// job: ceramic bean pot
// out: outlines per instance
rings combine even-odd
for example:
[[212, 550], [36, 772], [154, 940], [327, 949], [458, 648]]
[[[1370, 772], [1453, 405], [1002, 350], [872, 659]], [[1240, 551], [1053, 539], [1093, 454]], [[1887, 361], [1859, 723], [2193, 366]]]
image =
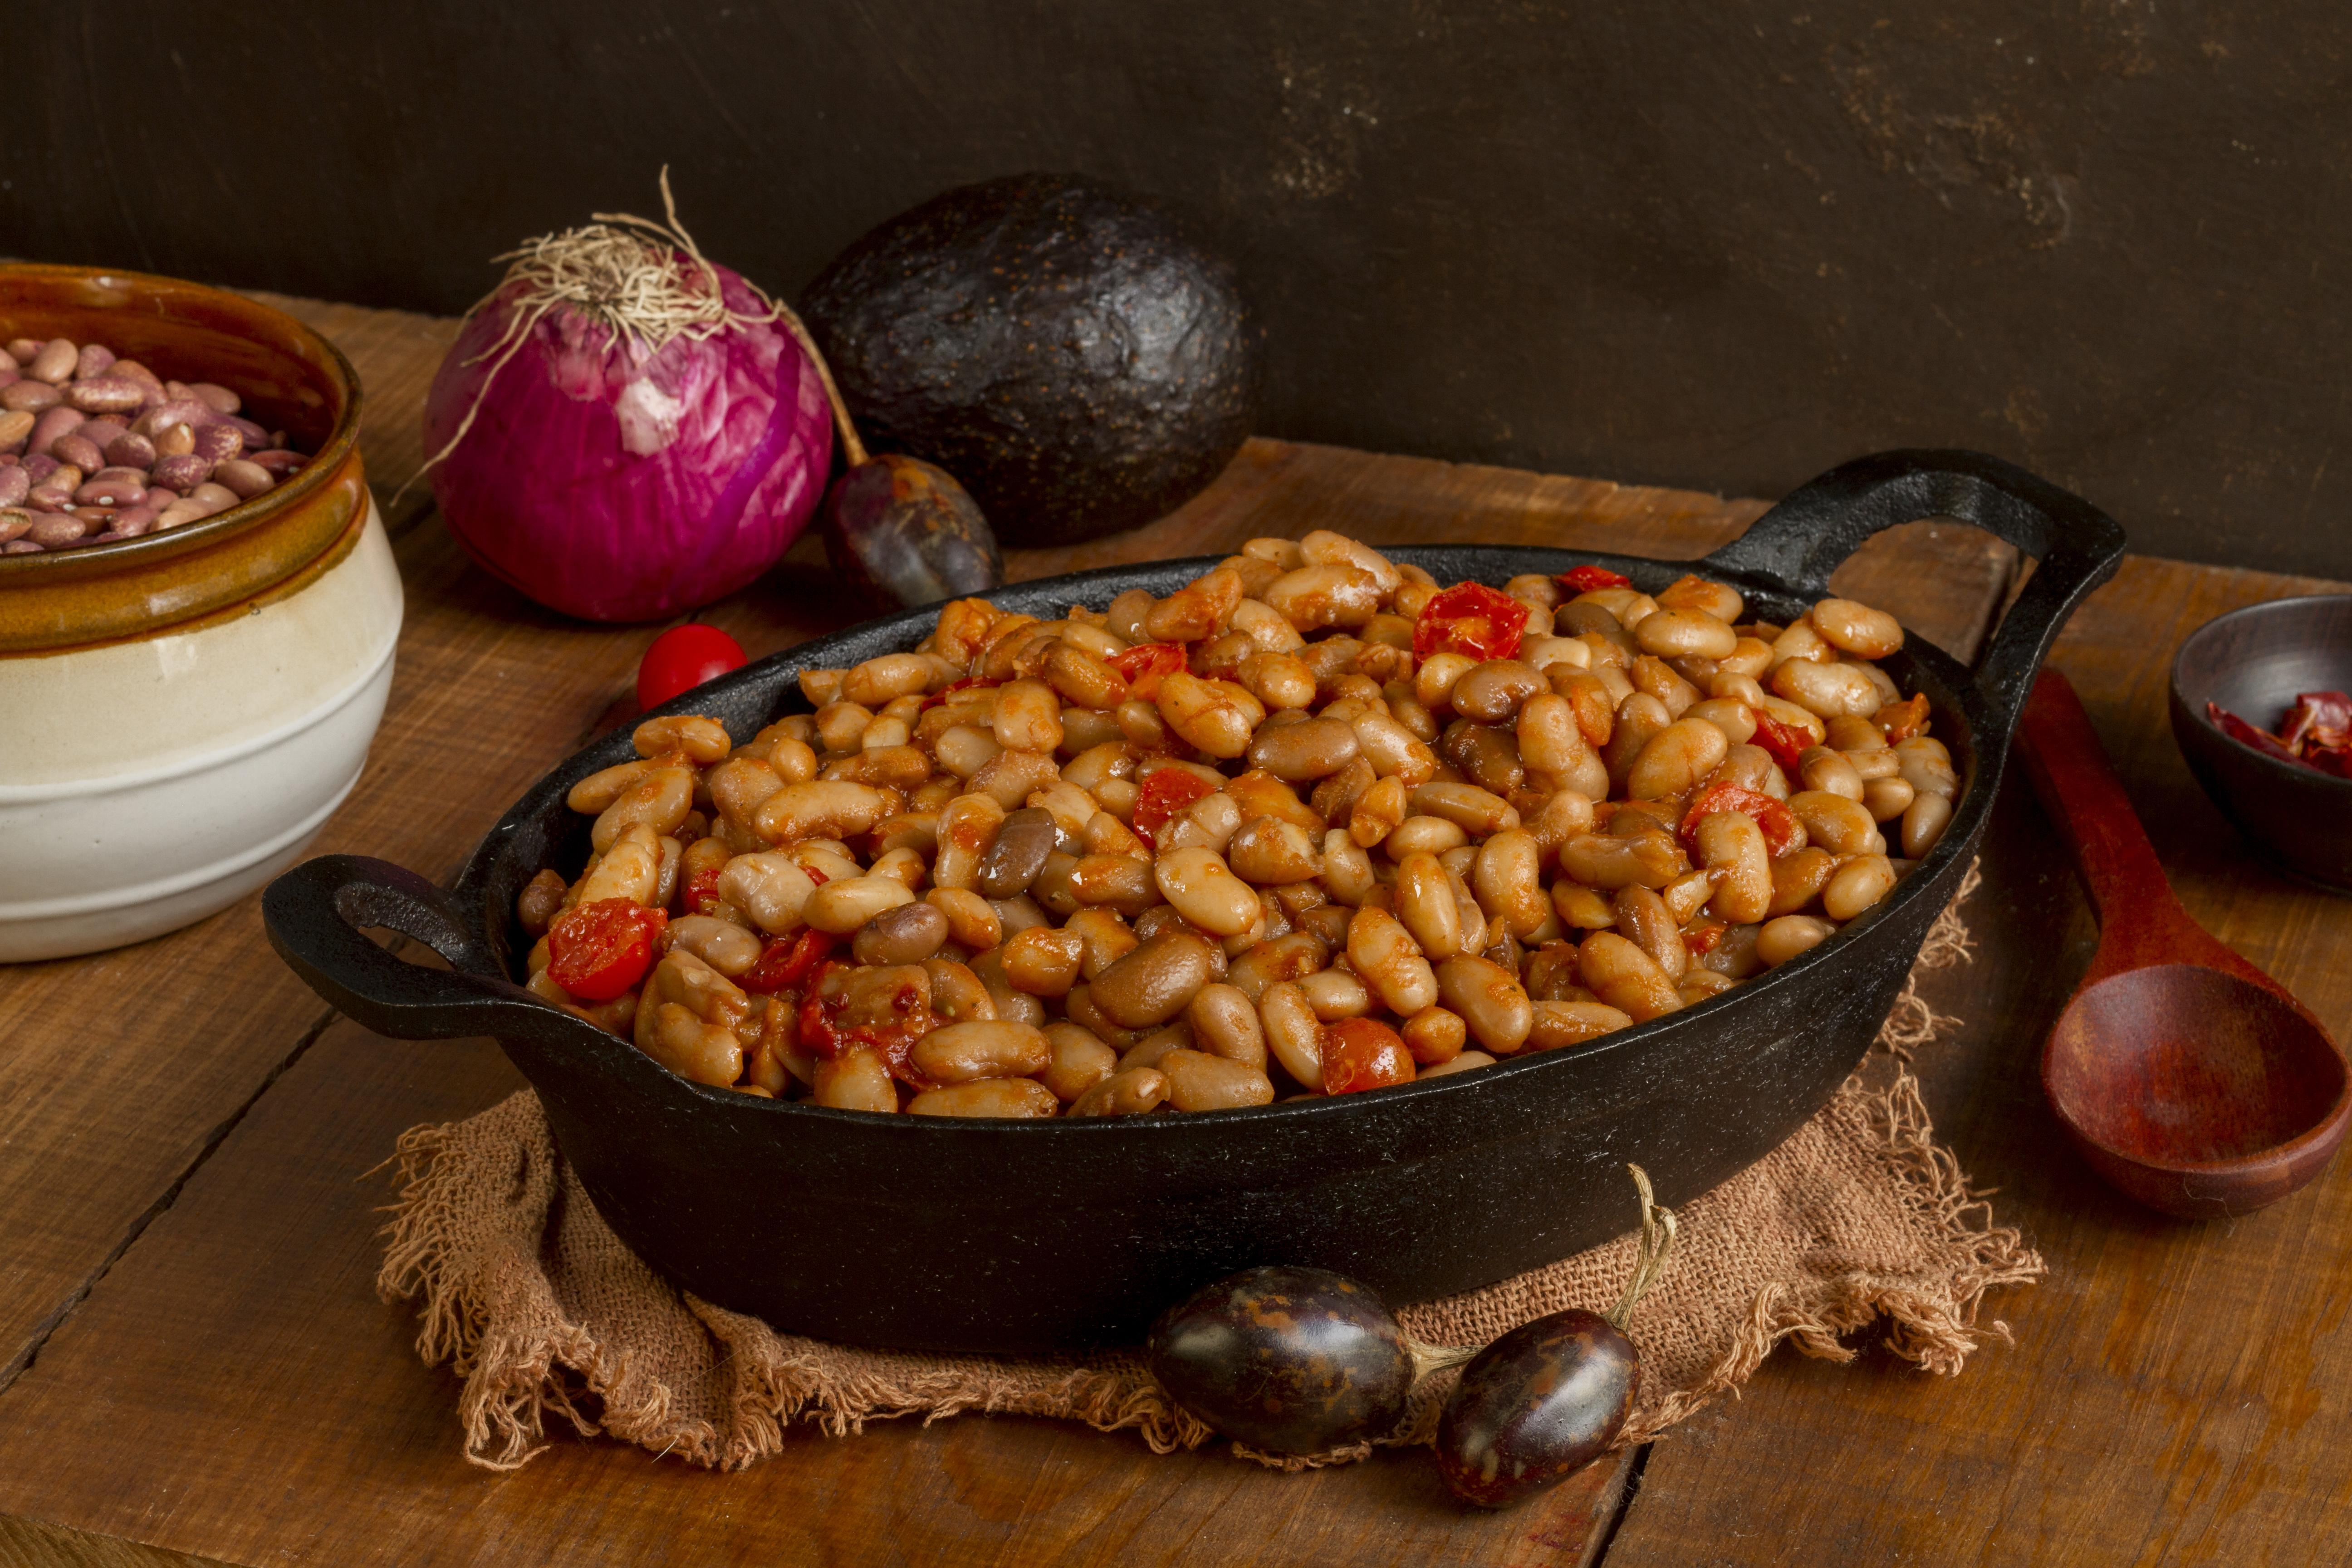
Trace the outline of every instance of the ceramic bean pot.
[[292, 318], [241, 296], [164, 278], [75, 268], [0, 267], [0, 336], [99, 342], [169, 379], [216, 382], [239, 391], [250, 414], [316, 457], [270, 492], [173, 531], [71, 551], [0, 556], [0, 963], [70, 956], [156, 936], [215, 912], [299, 858], [355, 781], [385, 704], [403, 596], [387, 539], [365, 486], [356, 437], [362, 396], [354, 371], [335, 347]]

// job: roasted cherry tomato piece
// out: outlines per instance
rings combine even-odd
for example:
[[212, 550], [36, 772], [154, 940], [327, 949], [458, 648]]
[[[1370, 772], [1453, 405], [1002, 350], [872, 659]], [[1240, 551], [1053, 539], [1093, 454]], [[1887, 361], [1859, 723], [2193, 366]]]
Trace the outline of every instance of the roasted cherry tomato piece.
[[1145, 700], [1155, 700], [1163, 676], [1187, 669], [1187, 655], [1182, 646], [1149, 642], [1136, 645], [1111, 656], [1107, 661], [1128, 680], [1130, 697]]
[[626, 899], [613, 898], [579, 906], [558, 916], [548, 930], [550, 978], [573, 999], [597, 1004], [616, 999], [639, 982], [655, 961], [657, 942], [667, 923], [665, 911], [642, 907]]
[[1319, 1037], [1324, 1093], [1337, 1095], [1412, 1081], [1415, 1075], [1412, 1056], [1399, 1033], [1371, 1017], [1342, 1018], [1326, 1027]]
[[803, 984], [820, 963], [829, 956], [840, 940], [834, 935], [806, 929], [790, 941], [780, 938], [769, 942], [754, 964], [737, 978], [736, 983], [744, 991], [770, 994]]
[[1483, 584], [1465, 583], [1441, 592], [1430, 599], [1414, 624], [1413, 647], [1416, 658], [1426, 658], [1438, 652], [1452, 651], [1477, 660], [1507, 659], [1517, 656], [1529, 612], [1527, 604]]
[[877, 1051], [892, 1076], [919, 1090], [938, 1087], [911, 1067], [911, 1051], [916, 1041], [933, 1027], [936, 1021], [927, 1010], [914, 1013], [911, 992], [894, 1002], [904, 1021], [887, 1026], [843, 1024], [839, 1016], [849, 1000], [845, 988], [829, 983], [836, 973], [847, 973], [852, 965], [830, 959], [817, 959], [805, 996], [799, 1004], [798, 1043], [805, 1049], [825, 1058], [837, 1058], [843, 1050], [863, 1048]]
[[1136, 833], [1150, 839], [1160, 827], [1198, 801], [1215, 792], [1215, 787], [1182, 767], [1166, 766], [1152, 773], [1139, 788], [1131, 825]]
[[1578, 594], [1632, 587], [1631, 579], [1621, 574], [1595, 565], [1580, 565], [1559, 575], [1557, 579], [1562, 585]]
[[1724, 783], [1705, 791], [1692, 803], [1678, 829], [1687, 847], [1694, 840], [1698, 823], [1705, 816], [1724, 812], [1742, 813], [1756, 820], [1764, 836], [1770, 857], [1780, 858], [1796, 847], [1801, 831], [1788, 806], [1769, 795], [1735, 784]]
[[1922, 692], [1904, 701], [1882, 707], [1874, 717], [1884, 731], [1889, 745], [1927, 732], [1929, 720], [1928, 700]]
[[636, 680], [636, 699], [640, 710], [650, 710], [722, 674], [741, 668], [747, 661], [746, 652], [735, 639], [718, 628], [700, 623], [688, 623], [667, 631], [655, 640], [641, 659]]
[[800, 1046], [816, 1055], [829, 1058], [836, 1056], [845, 1039], [834, 1018], [844, 1004], [837, 996], [828, 1007], [823, 983], [833, 971], [848, 967], [840, 962], [821, 958], [815, 964], [801, 1005], [798, 1036]]
[[1756, 718], [1756, 729], [1752, 742], [1769, 753], [1785, 773], [1794, 777], [1799, 770], [1799, 759], [1805, 749], [1814, 743], [1805, 732], [1775, 718], [1761, 709], [1751, 706], [1749, 710]]
[[716, 904], [722, 901], [716, 887], [722, 868], [707, 868], [691, 874], [678, 900], [685, 912], [691, 914], [709, 914]]

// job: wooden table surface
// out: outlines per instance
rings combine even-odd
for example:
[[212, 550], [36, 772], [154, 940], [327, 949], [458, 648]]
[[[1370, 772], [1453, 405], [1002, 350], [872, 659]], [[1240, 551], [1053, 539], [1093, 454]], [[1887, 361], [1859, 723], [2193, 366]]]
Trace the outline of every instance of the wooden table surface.
[[[2012, 786], [1987, 840], [1977, 963], [1936, 976], [1930, 999], [1965, 1024], [1919, 1063], [1941, 1137], [2051, 1263], [2047, 1281], [1988, 1301], [2015, 1334], [1946, 1381], [1870, 1349], [1845, 1366], [1777, 1354], [1739, 1397], [1510, 1514], [1457, 1510], [1420, 1451], [1292, 1478], [1208, 1452], [1155, 1458], [1131, 1436], [1007, 1417], [877, 1424], [855, 1440], [802, 1435], [780, 1460], [723, 1478], [604, 1441], [563, 1440], [520, 1472], [491, 1475], [460, 1460], [453, 1377], [415, 1362], [410, 1317], [373, 1295], [384, 1179], [366, 1176], [405, 1127], [482, 1110], [520, 1081], [489, 1042], [391, 1042], [333, 1016], [267, 949], [254, 899], [173, 937], [86, 959], [0, 969], [0, 1563], [2276, 1563], [2342, 1560], [2352, 1521], [2351, 1174], [2344, 1169], [2251, 1219], [2191, 1226], [2155, 1218], [2108, 1194], [2065, 1148], [2032, 1072], [2039, 1042], [2088, 956], [2094, 928], [2074, 879], [2029, 795]], [[658, 628], [593, 628], [543, 613], [465, 563], [418, 490], [387, 513], [409, 598], [394, 689], [368, 769], [317, 847], [380, 855], [443, 879], [527, 783], [622, 712], [636, 658]], [[2189, 777], [2164, 727], [2164, 679], [2179, 638], [2221, 609], [2322, 584], [2137, 558], [2079, 615], [2060, 648], [2191, 912], [2296, 990], [2340, 1034], [2352, 1017], [2352, 907], [2257, 870]], [[1334, 527], [1370, 540], [1557, 542], [1686, 557], [1738, 533], [1761, 503], [1255, 440], [1212, 490], [1160, 524], [1087, 547], [1013, 554], [1022, 578], [1129, 559], [1227, 551], [1250, 535]], [[1974, 647], [2015, 575], [2011, 552], [1965, 528], [1923, 523], [1877, 540], [1838, 580], [1952, 650]], [[363, 446], [383, 500], [418, 464], [417, 407], [452, 322], [287, 300], [352, 354], [371, 397]], [[807, 544], [760, 583], [707, 613], [758, 657], [842, 624]]]

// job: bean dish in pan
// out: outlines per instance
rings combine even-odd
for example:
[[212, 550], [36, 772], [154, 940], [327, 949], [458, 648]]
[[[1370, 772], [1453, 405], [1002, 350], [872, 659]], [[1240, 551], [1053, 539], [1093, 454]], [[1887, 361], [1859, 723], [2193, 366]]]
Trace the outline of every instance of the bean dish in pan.
[[543, 870], [519, 899], [533, 993], [624, 1037], [689, 1080], [869, 1112], [993, 1117], [1109, 1116], [1233, 1109], [1474, 1070], [1522, 1052], [1564, 1049], [1709, 998], [1814, 947], [1884, 898], [1945, 830], [1959, 782], [1920, 696], [1906, 700], [1876, 663], [1903, 644], [1894, 617], [1850, 600], [1826, 598], [1789, 626], [1748, 621], [1738, 591], [1688, 575], [1652, 598], [1602, 568], [1446, 587], [1359, 542], [1322, 531], [1297, 541], [1262, 538], [1166, 599], [1136, 590], [1054, 623], [956, 600], [917, 649], [799, 677], [815, 713], [784, 718], [740, 746], [710, 718], [658, 717], [635, 731], [638, 759], [582, 780], [568, 804], [593, 817], [593, 858], [576, 879]]

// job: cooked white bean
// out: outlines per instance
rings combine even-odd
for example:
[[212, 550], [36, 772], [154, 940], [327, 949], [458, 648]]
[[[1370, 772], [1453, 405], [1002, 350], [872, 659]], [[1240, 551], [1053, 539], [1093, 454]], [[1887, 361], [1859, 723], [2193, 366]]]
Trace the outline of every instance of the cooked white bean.
[[1322, 1028], [1305, 993], [1295, 983], [1282, 982], [1267, 985], [1257, 1002], [1264, 1037], [1270, 1054], [1297, 1083], [1312, 1092], [1322, 1088], [1320, 1043]]
[[1824, 887], [1821, 895], [1824, 911], [1831, 919], [1843, 922], [1855, 918], [1884, 898], [1894, 887], [1897, 879], [1890, 860], [1883, 854], [1859, 855], [1842, 863]]
[[1841, 856], [1882, 852], [1885, 846], [1869, 812], [1855, 799], [1822, 791], [1805, 790], [1790, 795], [1789, 808], [1807, 832], [1809, 841]]
[[1904, 631], [1892, 615], [1850, 600], [1832, 597], [1814, 605], [1809, 617], [1822, 638], [1838, 649], [1857, 658], [1874, 660], [1886, 658], [1903, 647]]
[[1192, 924], [1215, 935], [1228, 937], [1241, 935], [1263, 917], [1259, 895], [1237, 876], [1215, 850], [1204, 847], [1181, 847], [1162, 854], [1155, 863], [1154, 874], [1160, 894]]
[[815, 889], [803, 902], [801, 918], [813, 929], [839, 936], [853, 933], [887, 910], [913, 902], [915, 896], [903, 881], [880, 875], [830, 881]]
[[1919, 792], [1903, 813], [1900, 831], [1901, 846], [1905, 858], [1915, 860], [1923, 858], [1939, 840], [1952, 816], [1953, 808], [1950, 797], [1938, 794]]
[[1053, 1047], [1042, 1030], [1017, 1022], [975, 1021], [950, 1025], [926, 1033], [914, 1043], [911, 1059], [916, 1069], [938, 1084], [962, 1083], [984, 1079], [1026, 1077], [1046, 1071], [1053, 1062]]
[[[1031, 1078], [994, 1078], [949, 1085], [918, 1093], [907, 1106], [908, 1112], [917, 1115], [970, 1118], [1033, 1118], [1055, 1115], [1060, 1109], [1059, 1102], [1047, 1086]], [[1079, 1114], [1076, 1105], [1071, 1114]]]
[[1757, 934], [1754, 950], [1757, 957], [1768, 967], [1776, 967], [1808, 951], [1833, 934], [1834, 928], [1826, 921], [1806, 915], [1788, 914], [1765, 922]]
[[1855, 665], [1824, 663], [1804, 658], [1790, 658], [1771, 673], [1770, 690], [1816, 716], [1867, 716], [1884, 704], [1878, 687]]
[[1533, 1009], [1526, 991], [1513, 973], [1482, 957], [1465, 955], [1447, 958], [1436, 970], [1439, 994], [1444, 1008], [1460, 1016], [1481, 1047], [1497, 1056], [1517, 1053], [1527, 1042], [1533, 1020]]
[[1406, 1017], [1437, 1000], [1436, 980], [1429, 962], [1398, 918], [1384, 910], [1367, 907], [1357, 910], [1349, 925], [1347, 952], [1350, 964], [1391, 1012]]

